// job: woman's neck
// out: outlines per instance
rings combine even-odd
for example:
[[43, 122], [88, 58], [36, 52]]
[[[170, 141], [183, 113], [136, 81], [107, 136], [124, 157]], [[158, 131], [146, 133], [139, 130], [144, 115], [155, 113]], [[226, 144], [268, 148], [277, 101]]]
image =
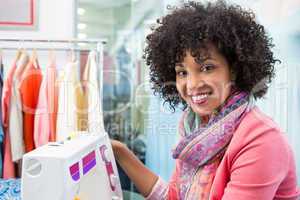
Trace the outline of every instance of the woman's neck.
[[201, 126], [203, 126], [207, 124], [209, 120], [210, 116], [208, 115], [204, 116], [201, 116]]

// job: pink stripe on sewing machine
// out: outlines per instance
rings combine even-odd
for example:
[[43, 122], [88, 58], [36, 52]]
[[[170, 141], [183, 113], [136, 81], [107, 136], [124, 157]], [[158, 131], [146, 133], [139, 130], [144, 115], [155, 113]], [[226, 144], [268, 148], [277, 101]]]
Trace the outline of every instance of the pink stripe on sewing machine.
[[80, 176], [79, 169], [79, 164], [78, 162], [74, 164], [69, 168], [69, 169], [72, 179], [75, 181], [79, 180]]
[[83, 166], [87, 165], [89, 163], [93, 160], [95, 160], [95, 151], [92, 151], [92, 152], [88, 154], [88, 155], [83, 158]]

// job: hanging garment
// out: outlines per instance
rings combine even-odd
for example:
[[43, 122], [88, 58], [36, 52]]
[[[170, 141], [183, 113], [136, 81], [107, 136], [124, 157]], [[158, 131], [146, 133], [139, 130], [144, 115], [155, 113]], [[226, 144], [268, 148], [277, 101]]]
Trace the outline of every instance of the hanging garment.
[[21, 159], [24, 153], [25, 153], [25, 149], [23, 137], [23, 122], [22, 103], [19, 88], [20, 84], [20, 80], [23, 72], [29, 61], [29, 57], [26, 53], [22, 53], [15, 72], [13, 78], [12, 92], [9, 113], [10, 111], [9, 120], [9, 124], [8, 128], [10, 137], [11, 144], [12, 162], [16, 162]]
[[56, 70], [54, 62], [52, 62], [47, 66], [45, 77], [42, 81], [40, 89], [38, 102], [35, 115], [34, 134], [34, 140], [36, 147], [42, 146], [43, 145], [50, 141], [56, 141], [56, 124], [58, 97], [58, 88], [56, 82]]
[[75, 90], [76, 113], [77, 130], [80, 131], [87, 131], [88, 129], [88, 113], [87, 115], [88, 109], [88, 98], [86, 93], [83, 88], [81, 83], [79, 81], [75, 86], [74, 90]]
[[8, 127], [9, 123], [9, 113], [10, 103], [13, 78], [16, 68], [18, 58], [17, 58], [9, 69], [5, 80], [3, 86], [2, 100], [1, 104], [2, 108], [2, 117], [4, 129], [4, 148], [3, 169], [3, 178], [6, 179], [11, 178], [15, 178], [16, 174], [15, 173], [15, 168], [14, 164], [12, 160], [11, 148], [11, 144]]
[[100, 73], [97, 64], [97, 59], [96, 52], [92, 50], [89, 54], [83, 77], [83, 78], [87, 84], [86, 85], [86, 92], [88, 96], [88, 129], [90, 132], [103, 133], [104, 133], [103, 115], [102, 110], [102, 100], [100, 94], [100, 90], [99, 75]]
[[75, 88], [79, 81], [79, 79], [76, 72], [78, 64], [77, 62], [69, 62], [64, 68], [58, 79], [59, 90], [58, 101], [58, 110], [57, 114], [56, 135], [58, 141], [64, 140], [72, 134], [77, 131], [77, 124], [76, 107]]
[[39, 66], [37, 61], [36, 58], [32, 58], [26, 68], [23, 74], [20, 86], [20, 90], [22, 102], [23, 108], [22, 106], [23, 114], [23, 135], [25, 146], [25, 151], [26, 153], [34, 149], [35, 148], [33, 136], [34, 132], [34, 119], [39, 93], [40, 86], [42, 79], [42, 73]]
[[[3, 161], [2, 162], [3, 155], [3, 146], [4, 136], [4, 132], [2, 124], [2, 110], [0, 105], [0, 177], [1, 179], [3, 175], [2, 171], [3, 173], [3, 167], [2, 169]], [[3, 80], [3, 70], [2, 55], [0, 55], [0, 101], [2, 98]]]
[[[80, 131], [87, 131], [88, 129], [88, 98], [86, 88], [87, 83], [86, 80], [83, 74], [83, 81], [81, 82], [77, 82], [76, 80], [75, 91], [75, 100], [76, 104], [77, 130]], [[87, 65], [86, 65], [84, 69], [88, 68], [87, 67]]]
[[49, 112], [50, 128], [50, 139], [48, 139], [52, 142], [56, 141], [56, 125], [57, 121], [58, 103], [58, 92], [59, 92], [57, 80], [57, 71], [55, 67], [55, 65], [50, 65], [50, 66], [47, 77], [48, 81], [47, 80], [48, 107]]

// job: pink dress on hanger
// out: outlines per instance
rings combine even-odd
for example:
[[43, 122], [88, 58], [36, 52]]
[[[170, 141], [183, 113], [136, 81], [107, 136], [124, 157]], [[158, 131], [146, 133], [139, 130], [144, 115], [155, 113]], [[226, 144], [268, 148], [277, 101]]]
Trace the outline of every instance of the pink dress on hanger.
[[48, 67], [40, 88], [39, 97], [37, 107], [35, 115], [34, 134], [34, 140], [36, 147], [42, 146], [50, 141], [56, 141], [56, 120], [57, 116], [58, 98], [58, 88], [56, 82], [56, 76], [57, 76], [56, 72], [55, 63], [51, 63]]

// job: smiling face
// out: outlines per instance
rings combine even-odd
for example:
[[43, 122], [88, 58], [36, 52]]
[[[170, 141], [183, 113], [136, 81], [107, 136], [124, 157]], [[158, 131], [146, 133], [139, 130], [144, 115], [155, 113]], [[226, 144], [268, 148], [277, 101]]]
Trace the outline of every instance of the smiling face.
[[187, 52], [186, 55], [181, 63], [177, 63], [175, 67], [176, 75], [176, 87], [181, 97], [192, 109], [197, 114], [202, 117], [208, 116], [216, 109], [222, 105], [230, 94], [231, 88], [231, 75], [229, 66], [225, 57], [221, 54], [218, 51], [213, 45], [208, 45], [208, 55], [205, 59], [198, 63], [195, 58], [191, 56], [191, 52]]

